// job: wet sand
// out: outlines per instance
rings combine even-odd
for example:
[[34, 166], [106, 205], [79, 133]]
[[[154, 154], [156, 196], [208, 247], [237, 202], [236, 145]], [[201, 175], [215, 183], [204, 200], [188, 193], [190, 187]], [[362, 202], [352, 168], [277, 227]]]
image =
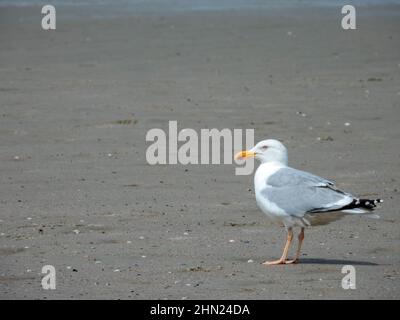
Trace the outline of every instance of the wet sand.
[[[0, 298], [7, 299], [293, 299], [389, 299], [400, 298], [399, 166], [400, 162], [400, 11], [399, 7], [363, 7], [358, 10], [357, 31], [343, 31], [340, 27], [341, 14], [339, 8], [321, 8], [249, 11], [189, 12], [99, 17], [96, 13], [70, 8], [57, 10], [57, 31], [40, 30], [40, 8], [0, 8]], [[234, 176], [235, 165], [147, 165], [145, 156], [146, 148], [145, 135], [150, 128], [167, 128], [169, 120], [177, 120], [179, 128], [255, 128], [255, 141], [267, 138], [281, 139], [288, 147], [291, 165], [336, 181], [339, 187], [358, 195], [384, 198], [380, 220], [352, 217], [306, 231], [301, 264], [268, 268], [259, 264], [265, 260], [279, 257], [285, 238], [284, 230], [273, 226], [256, 207], [251, 176]], [[41, 267], [48, 264], [56, 267], [57, 290], [43, 290], [41, 286]], [[350, 264], [356, 267], [356, 290], [343, 290], [341, 267]]]

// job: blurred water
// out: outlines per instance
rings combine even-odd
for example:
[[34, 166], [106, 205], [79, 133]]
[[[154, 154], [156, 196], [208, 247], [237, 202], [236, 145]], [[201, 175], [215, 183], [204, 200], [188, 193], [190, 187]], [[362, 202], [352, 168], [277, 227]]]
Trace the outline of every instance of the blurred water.
[[391, 4], [400, 4], [400, 0], [357, 0], [353, 1], [347, 0], [81, 0], [26, 0], [0, 0], [0, 6], [24, 6], [52, 4], [53, 5], [81, 6], [116, 7], [123, 8], [130, 11], [142, 12], [149, 11], [192, 11], [246, 9], [261, 9], [276, 8], [296, 6], [342, 6], [346, 4], [351, 4], [357, 6]]

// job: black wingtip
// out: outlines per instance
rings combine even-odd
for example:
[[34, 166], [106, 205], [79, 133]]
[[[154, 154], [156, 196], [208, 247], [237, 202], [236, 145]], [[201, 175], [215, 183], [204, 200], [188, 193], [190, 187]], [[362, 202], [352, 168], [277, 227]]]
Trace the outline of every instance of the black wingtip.
[[357, 199], [356, 203], [358, 208], [363, 208], [372, 210], [376, 208], [377, 204], [382, 203], [383, 203], [383, 200], [378, 198], [379, 199]]
[[370, 210], [374, 210], [377, 206], [378, 203], [382, 203], [384, 201], [381, 199], [354, 199], [351, 203], [341, 208], [341, 210], [345, 210], [359, 208]]

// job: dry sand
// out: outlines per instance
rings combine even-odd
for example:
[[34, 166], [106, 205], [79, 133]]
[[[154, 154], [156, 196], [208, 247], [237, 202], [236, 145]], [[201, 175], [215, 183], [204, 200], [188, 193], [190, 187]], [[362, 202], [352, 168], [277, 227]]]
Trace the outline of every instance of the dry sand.
[[[66, 8], [57, 10], [57, 31], [44, 32], [40, 28], [40, 8], [2, 8], [0, 14], [0, 299], [95, 299], [166, 299], [196, 298], [231, 299], [319, 299], [400, 298], [400, 230], [399, 226], [400, 136], [400, 7], [362, 7], [358, 10], [357, 31], [343, 31], [340, 27], [340, 8], [322, 8], [248, 11], [190, 12], [99, 17], [95, 12]], [[251, 176], [234, 176], [234, 165], [147, 165], [145, 135], [153, 127], [167, 128], [168, 120], [177, 120], [179, 128], [254, 128], [257, 141], [268, 137], [282, 140], [289, 147], [290, 165], [335, 180], [340, 187], [359, 195], [384, 198], [380, 220], [350, 217], [327, 226], [307, 230], [301, 265], [265, 267], [259, 263], [280, 256], [285, 231], [272, 225], [256, 207]], [[57, 269], [57, 290], [43, 290], [41, 286], [41, 267], [48, 263]], [[348, 263], [356, 267], [356, 290], [343, 290], [341, 268]]]

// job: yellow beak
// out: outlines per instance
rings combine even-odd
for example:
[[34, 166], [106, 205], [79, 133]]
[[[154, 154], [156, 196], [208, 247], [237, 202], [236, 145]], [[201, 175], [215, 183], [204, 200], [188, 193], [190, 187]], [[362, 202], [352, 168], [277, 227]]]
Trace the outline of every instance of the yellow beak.
[[255, 157], [255, 152], [251, 151], [242, 151], [238, 153], [235, 156], [235, 160], [239, 160], [244, 159]]

